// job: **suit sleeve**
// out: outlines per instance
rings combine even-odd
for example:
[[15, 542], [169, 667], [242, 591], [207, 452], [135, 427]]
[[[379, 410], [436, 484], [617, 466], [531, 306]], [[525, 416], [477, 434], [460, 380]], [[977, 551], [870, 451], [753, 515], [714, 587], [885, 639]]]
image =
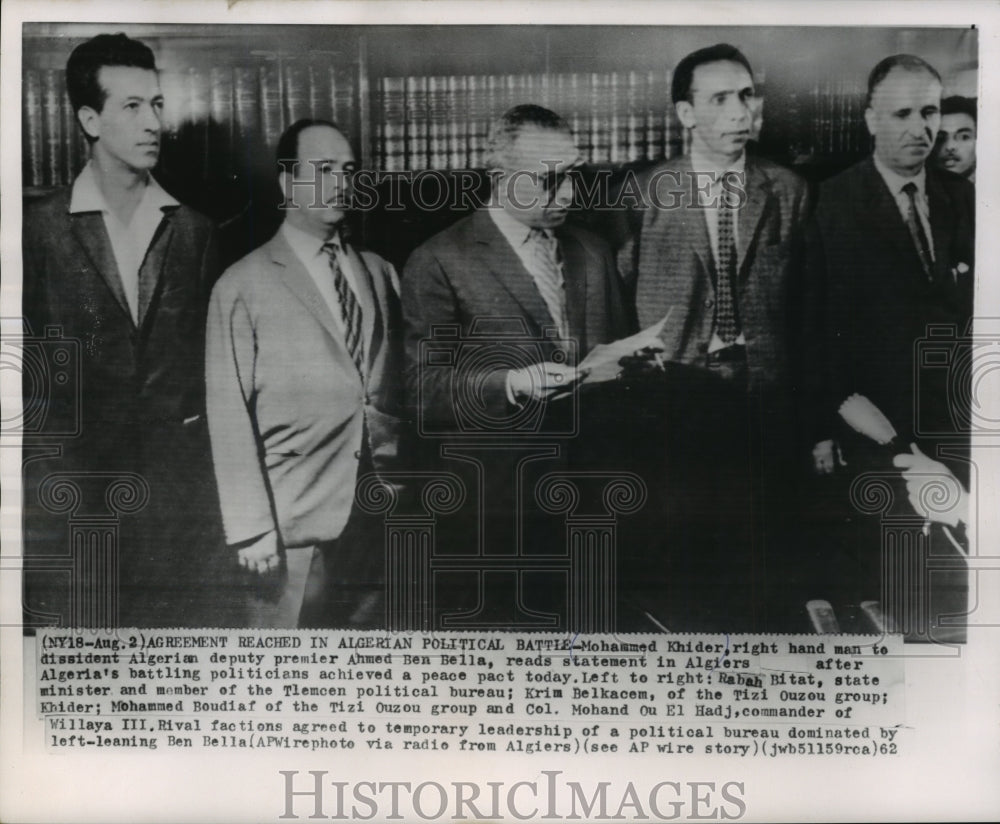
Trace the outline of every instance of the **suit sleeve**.
[[260, 536], [276, 528], [260, 452], [260, 442], [254, 418], [255, 390], [254, 382], [256, 343], [252, 317], [243, 299], [218, 286], [213, 292], [208, 311], [206, 343], [206, 402], [213, 459], [227, 544], [239, 544]]
[[[417, 249], [406, 264], [402, 281], [402, 300], [405, 331], [405, 362], [407, 407], [418, 420], [430, 421], [450, 429], [457, 426], [453, 396], [461, 391], [469, 401], [468, 407], [473, 413], [477, 405], [494, 418], [502, 415], [508, 404], [506, 388], [507, 369], [497, 369], [473, 374], [464, 372], [456, 363], [441, 365], [421, 362], [421, 343], [430, 338], [432, 328], [438, 325], [462, 326], [457, 300], [441, 262], [425, 249]], [[455, 385], [456, 378], [466, 384], [460, 388]]]

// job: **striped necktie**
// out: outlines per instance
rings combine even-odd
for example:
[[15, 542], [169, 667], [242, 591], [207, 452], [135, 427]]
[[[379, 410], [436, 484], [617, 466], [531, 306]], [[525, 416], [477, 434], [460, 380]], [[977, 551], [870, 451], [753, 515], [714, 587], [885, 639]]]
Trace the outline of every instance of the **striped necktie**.
[[530, 233], [533, 259], [535, 264], [533, 273], [536, 284], [552, 318], [558, 327], [560, 336], [564, 338], [568, 337], [566, 318], [564, 282], [563, 270], [555, 237], [543, 229], [533, 228]]
[[929, 241], [924, 227], [917, 210], [916, 197], [918, 189], [915, 183], [911, 181], [902, 186], [902, 191], [908, 198], [907, 206], [906, 223], [915, 244], [925, 276], [930, 280], [933, 276], [933, 258]]
[[356, 296], [340, 266], [338, 253], [341, 248], [338, 240], [333, 239], [323, 244], [322, 249], [328, 256], [344, 327], [345, 344], [360, 374], [364, 377], [364, 355], [363, 322], [361, 308]]

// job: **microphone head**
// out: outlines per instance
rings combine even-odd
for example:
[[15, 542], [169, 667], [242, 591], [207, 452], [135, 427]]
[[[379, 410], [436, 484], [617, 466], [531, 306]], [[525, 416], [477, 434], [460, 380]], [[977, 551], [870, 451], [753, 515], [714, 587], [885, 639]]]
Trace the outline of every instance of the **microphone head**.
[[858, 394], [852, 394], [841, 405], [838, 411], [841, 418], [855, 431], [881, 445], [889, 445], [897, 436], [897, 432], [882, 412], [865, 396]]

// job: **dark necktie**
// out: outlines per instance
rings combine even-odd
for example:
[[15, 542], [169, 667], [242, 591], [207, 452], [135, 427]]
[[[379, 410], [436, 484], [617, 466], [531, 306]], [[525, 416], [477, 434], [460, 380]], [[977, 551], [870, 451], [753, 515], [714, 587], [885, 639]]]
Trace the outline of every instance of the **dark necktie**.
[[735, 209], [721, 205], [718, 211], [718, 248], [716, 294], [716, 316], [715, 321], [716, 333], [722, 342], [728, 346], [735, 342], [739, 333], [739, 319], [735, 293], [735, 281], [737, 254], [734, 229]]
[[930, 244], [923, 225], [918, 213], [916, 201], [917, 187], [914, 182], [908, 182], [901, 188], [908, 198], [906, 218], [906, 223], [914, 242], [926, 277], [931, 280], [933, 272], [933, 261]]
[[325, 243], [322, 248], [329, 258], [329, 263], [344, 325], [345, 344], [360, 374], [364, 376], [364, 356], [363, 323], [361, 308], [356, 296], [340, 266], [337, 254], [340, 244], [332, 240]]

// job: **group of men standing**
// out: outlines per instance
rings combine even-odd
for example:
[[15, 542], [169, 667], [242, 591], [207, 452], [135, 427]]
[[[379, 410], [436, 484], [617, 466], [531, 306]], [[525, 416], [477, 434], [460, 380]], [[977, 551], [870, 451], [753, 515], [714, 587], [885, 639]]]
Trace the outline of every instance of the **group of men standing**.
[[[775, 613], [767, 613], [809, 553], [797, 554], [803, 510], [796, 459], [807, 455], [817, 474], [853, 471], [865, 448], [849, 440], [836, 418], [841, 402], [855, 392], [868, 396], [891, 419], [903, 443], [933, 444], [915, 437], [914, 344], [930, 323], [954, 323], [963, 331], [972, 311], [974, 187], [957, 175], [927, 165], [942, 118], [938, 72], [920, 58], [897, 54], [870, 73], [865, 120], [876, 144], [873, 156], [823, 184], [812, 208], [805, 183], [791, 171], [748, 152], [758, 104], [751, 66], [743, 54], [727, 44], [698, 50], [680, 61], [671, 86], [678, 117], [691, 134], [691, 153], [647, 170], [639, 188], [661, 188], [625, 212], [627, 242], [618, 250], [572, 222], [574, 174], [583, 165], [567, 122], [558, 114], [530, 103], [511, 109], [491, 127], [491, 201], [428, 241], [411, 255], [400, 279], [389, 263], [352, 242], [347, 223], [356, 163], [348, 138], [331, 122], [295, 122], [280, 139], [276, 175], [283, 194], [283, 223], [275, 236], [217, 277], [212, 223], [171, 198], [155, 181], [163, 107], [152, 52], [124, 35], [101, 35], [73, 51], [66, 73], [75, 112], [92, 157], [70, 190], [54, 193], [26, 211], [24, 236], [24, 314], [35, 335], [53, 325], [82, 342], [82, 436], [66, 443], [58, 460], [28, 467], [28, 550], [44, 519], [34, 499], [48, 472], [116, 470], [141, 475], [149, 485], [150, 504], [122, 531], [119, 623], [122, 625], [233, 623], [253, 626], [381, 626], [386, 572], [383, 521], [355, 500], [358, 481], [373, 473], [406, 498], [406, 473], [476, 467], [467, 479], [471, 532], [454, 532], [454, 542], [497, 542], [530, 551], [547, 529], [527, 479], [571, 467], [638, 472], [648, 488], [647, 510], [631, 529], [620, 532], [620, 594], [635, 612], [671, 629], [777, 629]], [[448, 607], [506, 626], [513, 614], [542, 615], [566, 607], [566, 592], [521, 579], [507, 552], [488, 560], [497, 569], [513, 570], [512, 613], [492, 603], [489, 576], [462, 579], [456, 589], [471, 590]], [[443, 426], [464, 435], [470, 415], [491, 438], [537, 408], [554, 431], [576, 433], [551, 448], [521, 455], [488, 438], [476, 450], [425, 435]], [[665, 320], [657, 344], [628, 359], [622, 381], [590, 386], [578, 365], [593, 348]], [[424, 344], [445, 331], [468, 344], [462, 364], [428, 359]], [[226, 591], [220, 580], [238, 565], [276, 584]], [[26, 608], [44, 612], [54, 588], [28, 588]], [[559, 429], [558, 418], [573, 408], [580, 425]], [[507, 360], [495, 356], [496, 341], [514, 340]], [[240, 602], [242, 613], [219, 611], [218, 599]], [[614, 410], [596, 429], [589, 409]], [[947, 388], [931, 400], [946, 415]]]

